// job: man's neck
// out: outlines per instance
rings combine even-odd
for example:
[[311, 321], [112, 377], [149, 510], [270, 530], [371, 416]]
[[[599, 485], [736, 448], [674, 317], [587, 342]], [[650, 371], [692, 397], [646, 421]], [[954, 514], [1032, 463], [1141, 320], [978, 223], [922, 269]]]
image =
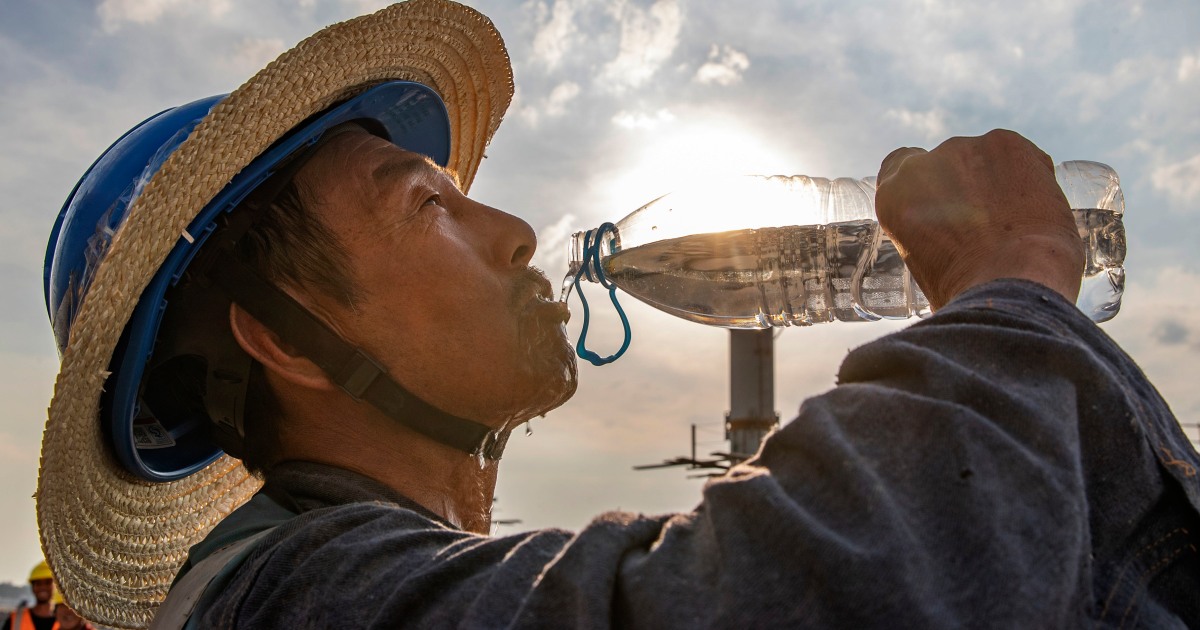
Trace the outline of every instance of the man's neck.
[[33, 606], [29, 608], [33, 616], [42, 617], [49, 617], [53, 615], [50, 603], [48, 602], [38, 602]]
[[432, 441], [409, 430], [371, 410], [359, 408], [351, 411], [353, 418], [339, 417], [336, 421], [327, 416], [317, 419], [311, 414], [295, 414], [285, 418], [282, 423], [288, 429], [281, 437], [284, 459], [316, 462], [335, 466], [356, 472], [384, 484], [464, 530], [484, 534], [490, 531], [492, 505], [498, 468], [496, 460], [480, 460], [455, 449]]

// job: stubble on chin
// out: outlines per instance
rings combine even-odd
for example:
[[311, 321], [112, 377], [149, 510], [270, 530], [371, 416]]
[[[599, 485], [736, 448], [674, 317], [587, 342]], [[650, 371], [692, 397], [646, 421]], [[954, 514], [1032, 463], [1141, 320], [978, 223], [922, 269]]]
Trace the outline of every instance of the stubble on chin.
[[523, 318], [519, 339], [519, 347], [522, 354], [520, 364], [524, 383], [528, 392], [525, 403], [513, 415], [522, 421], [544, 414], [560, 406], [572, 397], [576, 390], [578, 372], [575, 354], [567, 336], [565, 324], [532, 317]]
[[547, 290], [549, 283], [544, 274], [536, 268], [529, 266], [513, 285], [508, 307], [517, 312], [518, 365], [521, 372], [522, 400], [508, 417], [510, 425], [513, 420], [522, 421], [544, 414], [563, 404], [575, 393], [577, 385], [577, 367], [575, 354], [568, 337], [562, 312], [553, 308], [532, 294]]

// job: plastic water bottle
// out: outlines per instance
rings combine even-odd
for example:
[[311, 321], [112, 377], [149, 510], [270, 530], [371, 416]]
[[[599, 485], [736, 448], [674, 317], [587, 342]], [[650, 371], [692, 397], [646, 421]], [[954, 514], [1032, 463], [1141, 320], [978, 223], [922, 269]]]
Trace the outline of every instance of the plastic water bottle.
[[[678, 317], [705, 324], [733, 328], [762, 328], [838, 321], [867, 321], [928, 315], [931, 308], [895, 248], [876, 223], [874, 209], [875, 177], [830, 179], [802, 176], [748, 176], [675, 191], [644, 205], [601, 234], [596, 230], [574, 234], [569, 255], [570, 268], [561, 298], [566, 301], [572, 281], [582, 269], [585, 278], [595, 281], [597, 258], [608, 281], [647, 304]], [[1113, 318], [1119, 309], [1124, 286], [1125, 235], [1122, 220], [1124, 202], [1117, 175], [1108, 165], [1074, 160], [1056, 166], [1056, 175], [1072, 209], [1088, 256], [1077, 306], [1097, 323]], [[598, 258], [585, 257], [585, 246], [599, 237]]]

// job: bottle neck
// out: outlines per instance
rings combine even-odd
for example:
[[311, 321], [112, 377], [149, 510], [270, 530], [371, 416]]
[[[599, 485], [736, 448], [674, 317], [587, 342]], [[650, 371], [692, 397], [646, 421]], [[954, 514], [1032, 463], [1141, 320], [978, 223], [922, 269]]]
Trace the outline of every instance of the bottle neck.
[[[584, 242], [587, 232], [575, 232], [572, 236], [568, 244], [568, 265], [567, 278], [571, 282], [585, 264], [584, 255]], [[584, 278], [591, 274], [594, 278], [594, 273], [590, 274], [585, 273]]]
[[572, 278], [582, 270], [582, 279], [598, 283], [602, 270], [596, 267], [602, 261], [620, 250], [620, 236], [617, 228], [611, 224], [606, 224], [598, 228], [573, 234], [569, 247], [568, 258], [568, 275]]
[[566, 303], [576, 278], [596, 283], [600, 282], [602, 268], [598, 267], [605, 258], [620, 250], [620, 235], [615, 225], [607, 223], [598, 228], [573, 234], [568, 246], [568, 270], [562, 284], [559, 301]]

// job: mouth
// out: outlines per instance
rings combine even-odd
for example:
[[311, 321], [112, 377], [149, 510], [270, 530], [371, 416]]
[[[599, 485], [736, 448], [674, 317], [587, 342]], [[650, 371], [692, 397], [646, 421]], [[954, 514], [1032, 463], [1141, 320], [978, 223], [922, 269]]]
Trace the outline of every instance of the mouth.
[[541, 271], [533, 267], [528, 267], [520, 277], [514, 291], [515, 303], [526, 305], [526, 308], [532, 308], [554, 312], [557, 319], [564, 323], [569, 321], [570, 313], [566, 305], [555, 299], [550, 281]]
[[551, 284], [544, 274], [539, 271], [534, 271], [532, 277], [535, 284], [534, 289], [536, 297], [544, 301], [553, 301], [553, 296]]

